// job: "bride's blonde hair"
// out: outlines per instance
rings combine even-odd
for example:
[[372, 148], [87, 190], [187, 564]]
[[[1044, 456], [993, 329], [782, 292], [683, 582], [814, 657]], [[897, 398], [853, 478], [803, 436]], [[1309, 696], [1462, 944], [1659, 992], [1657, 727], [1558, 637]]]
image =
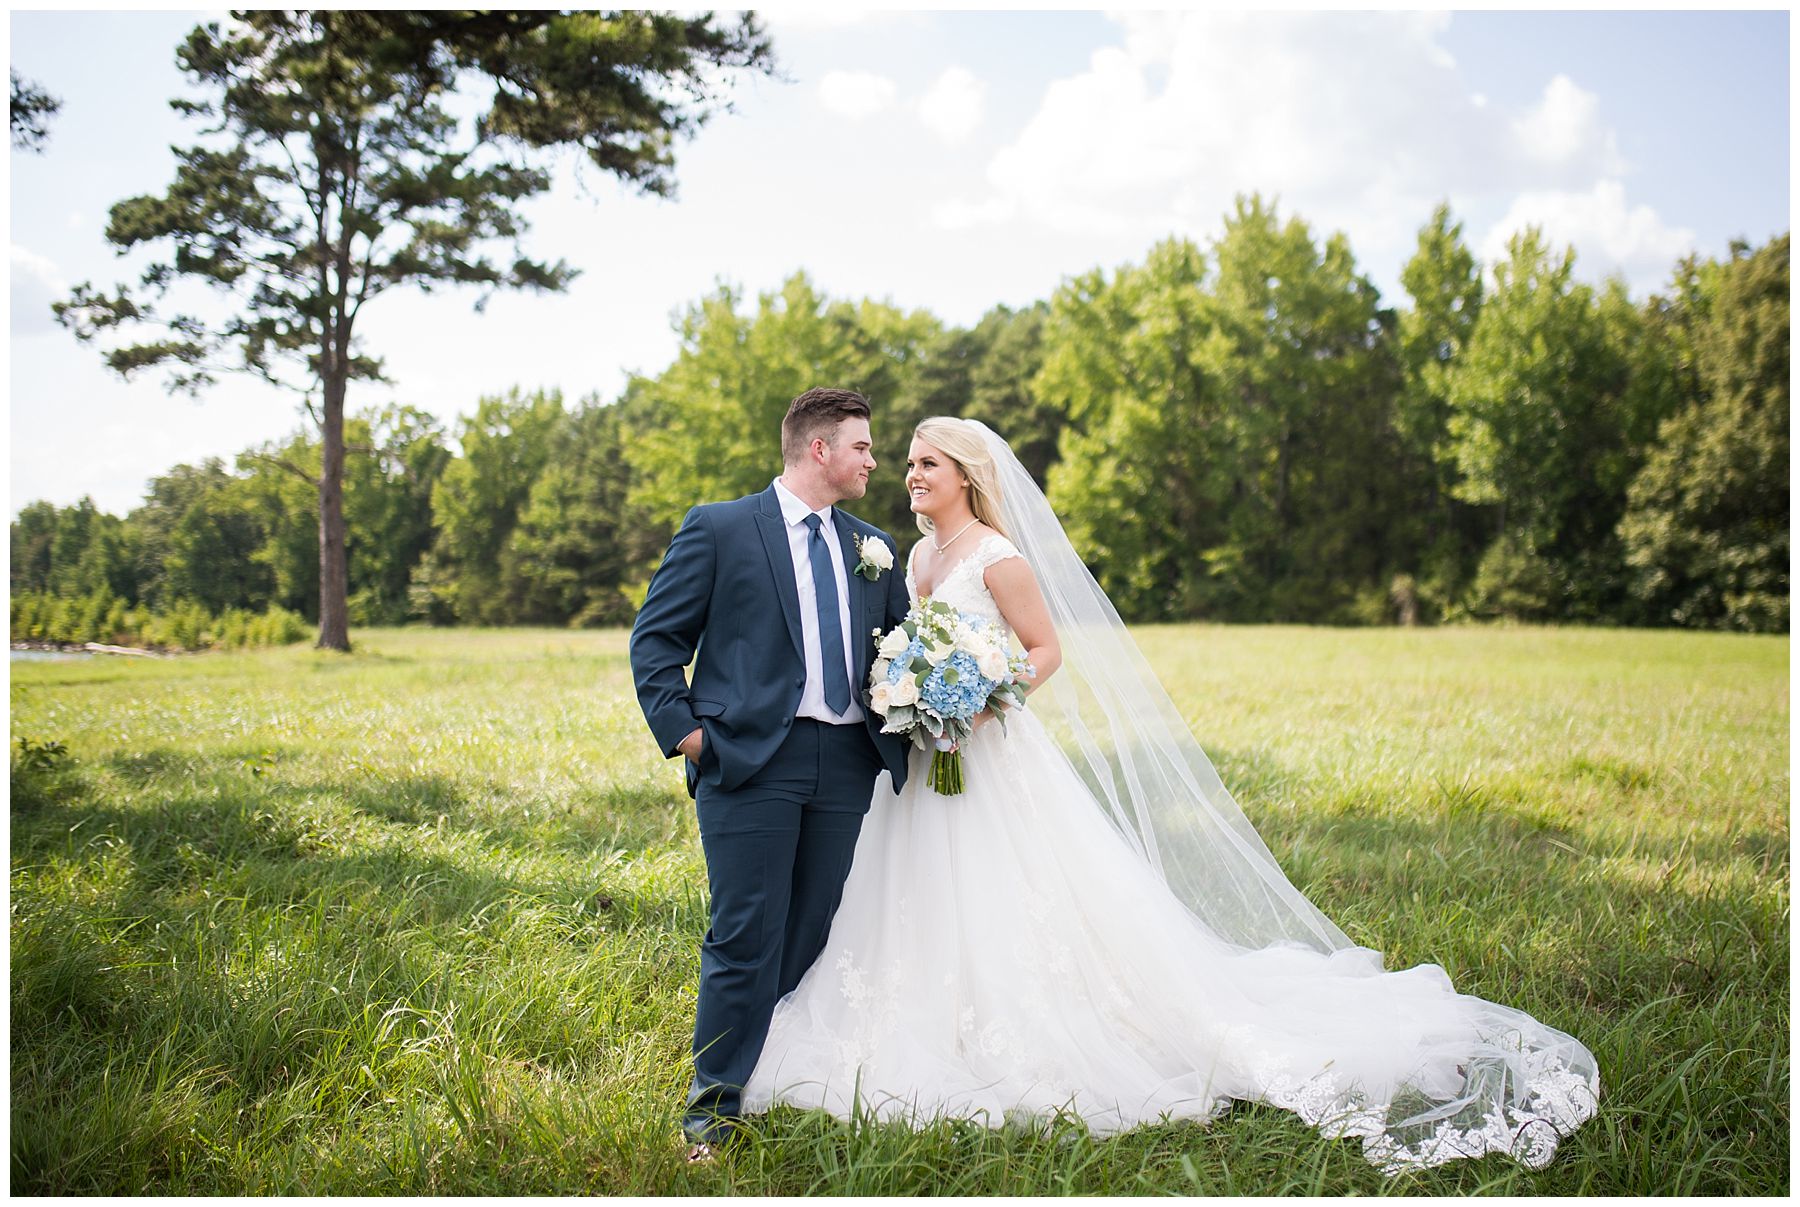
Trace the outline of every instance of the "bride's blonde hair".
[[[985, 439], [977, 427], [956, 417], [937, 416], [925, 419], [916, 426], [914, 436], [937, 449], [953, 460], [969, 481], [971, 509], [976, 519], [1003, 536], [1009, 536], [1001, 520], [1002, 491], [996, 464]], [[915, 522], [922, 533], [930, 536], [936, 527], [927, 516], [918, 515]]]

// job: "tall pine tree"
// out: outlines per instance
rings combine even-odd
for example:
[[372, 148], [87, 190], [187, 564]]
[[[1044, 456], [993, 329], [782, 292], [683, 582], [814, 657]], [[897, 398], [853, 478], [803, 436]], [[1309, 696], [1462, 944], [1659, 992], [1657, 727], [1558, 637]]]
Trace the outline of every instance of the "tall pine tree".
[[[159, 365], [172, 370], [172, 388], [198, 390], [222, 371], [244, 371], [303, 394], [320, 431], [323, 463], [317, 477], [321, 647], [349, 649], [344, 505], [345, 405], [351, 381], [380, 379], [380, 361], [363, 350], [356, 329], [364, 304], [395, 288], [466, 284], [482, 289], [562, 290], [576, 270], [522, 253], [520, 203], [549, 187], [550, 172], [528, 165], [534, 151], [573, 146], [598, 168], [655, 195], [672, 191], [672, 145], [718, 108], [720, 69], [770, 70], [770, 47], [752, 17], [717, 25], [712, 16], [648, 12], [253, 10], [194, 29], [176, 57], [206, 99], [171, 102], [183, 114], [207, 121], [205, 142], [178, 152], [176, 179], [165, 194], [126, 199], [113, 207], [106, 235], [121, 251], [150, 243], [170, 246], [136, 286], [104, 293], [84, 284], [56, 312], [83, 339], [117, 328], [151, 325], [156, 336], [106, 353], [108, 366], [127, 375]], [[222, 319], [157, 308], [182, 278], [199, 279], [226, 299]], [[464, 132], [444, 104], [464, 82], [491, 85], [482, 115]]]

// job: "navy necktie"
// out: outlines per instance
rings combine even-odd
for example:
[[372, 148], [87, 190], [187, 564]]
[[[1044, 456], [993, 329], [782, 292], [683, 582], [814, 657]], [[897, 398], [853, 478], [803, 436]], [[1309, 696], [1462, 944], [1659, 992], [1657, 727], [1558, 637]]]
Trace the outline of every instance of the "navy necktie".
[[823, 523], [818, 515], [810, 513], [803, 519], [811, 534], [808, 543], [823, 665], [825, 701], [834, 713], [842, 714], [850, 707], [851, 691], [845, 667], [845, 654], [836, 577], [821, 528]]

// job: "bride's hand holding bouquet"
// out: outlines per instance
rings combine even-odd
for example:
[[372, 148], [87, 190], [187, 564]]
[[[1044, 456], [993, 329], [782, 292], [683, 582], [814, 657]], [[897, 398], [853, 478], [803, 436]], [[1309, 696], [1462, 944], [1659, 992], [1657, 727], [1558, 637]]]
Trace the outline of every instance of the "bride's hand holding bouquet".
[[947, 603], [927, 599], [915, 604], [901, 624], [880, 639], [879, 658], [871, 667], [869, 706], [884, 719], [883, 732], [906, 735], [919, 749], [934, 749], [930, 779], [933, 789], [943, 795], [959, 794], [965, 786], [959, 745], [971, 735], [981, 714], [990, 713], [1005, 726], [1005, 709], [1024, 706], [1025, 686], [1021, 679], [1035, 674], [1025, 656], [1010, 651], [1005, 630], [963, 615]]

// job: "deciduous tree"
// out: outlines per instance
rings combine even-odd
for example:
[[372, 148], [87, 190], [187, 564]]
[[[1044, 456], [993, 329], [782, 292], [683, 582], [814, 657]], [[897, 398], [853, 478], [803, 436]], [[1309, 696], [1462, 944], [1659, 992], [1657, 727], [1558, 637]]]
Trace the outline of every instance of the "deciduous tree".
[[637, 600], [632, 595], [635, 562], [647, 552], [636, 538], [642, 526], [635, 523], [626, 503], [631, 473], [623, 453], [622, 428], [627, 421], [620, 406], [605, 406], [590, 397], [559, 426], [547, 464], [532, 485], [500, 557], [501, 592], [511, 601], [511, 618], [514, 622], [567, 624], [573, 627], [628, 624], [635, 614]]
[[[1612, 532], [1622, 513], [1626, 487], [1646, 454], [1657, 423], [1672, 408], [1671, 376], [1641, 314], [1616, 280], [1599, 293], [1573, 278], [1574, 249], [1553, 253], [1537, 229], [1529, 228], [1512, 239], [1468, 347], [1449, 373], [1450, 447], [1460, 475], [1453, 492], [1468, 503], [1495, 505], [1496, 539], [1481, 579], [1493, 587], [1488, 600], [1473, 600], [1476, 611], [1503, 611], [1521, 618], [1601, 619], [1615, 614], [1624, 596], [1623, 549]], [[1519, 590], [1505, 589], [1499, 573], [1502, 561], [1521, 574]], [[1503, 610], [1493, 605], [1497, 591], [1512, 601]]]
[[1399, 508], [1397, 540], [1410, 554], [1406, 568], [1431, 619], [1443, 613], [1459, 597], [1493, 531], [1484, 507], [1457, 498], [1455, 488], [1460, 473], [1449, 440], [1448, 382], [1451, 371], [1468, 346], [1479, 317], [1484, 291], [1480, 264], [1463, 240], [1463, 224], [1452, 220], [1448, 205], [1440, 205], [1419, 233], [1416, 250], [1400, 275], [1412, 304], [1398, 315], [1396, 349], [1404, 379], [1393, 414], [1400, 455], [1393, 482]]
[[556, 449], [568, 417], [559, 391], [524, 393], [515, 390], [504, 396], [485, 397], [459, 427], [460, 455], [446, 465], [431, 494], [436, 536], [432, 549], [413, 571], [412, 611], [428, 620], [506, 624], [512, 608], [502, 585], [502, 554], [536, 483]]
[[634, 402], [654, 417], [627, 433], [626, 455], [632, 467], [631, 505], [665, 544], [689, 506], [762, 490], [781, 469], [779, 425], [793, 397], [822, 384], [858, 390], [870, 397], [877, 467], [866, 499], [849, 505], [859, 516], [891, 532], [902, 533], [912, 524], [900, 482], [911, 427], [923, 414], [912, 379], [918, 357], [940, 328], [936, 319], [924, 311], [904, 312], [883, 302], [830, 300], [799, 272], [777, 291], [760, 295], [750, 310], [737, 290], [724, 286], [688, 309], [679, 320], [681, 344], [676, 360], [662, 374], [633, 382]]
[[1651, 609], [1651, 619], [1695, 626], [1783, 632], [1789, 624], [1789, 328], [1789, 237], [1785, 234], [1753, 252], [1745, 243], [1733, 244], [1729, 261], [1702, 271], [1690, 262], [1677, 276], [1676, 305], [1689, 308], [1692, 318], [1678, 324], [1688, 335], [1699, 394], [1661, 425], [1658, 444], [1629, 487], [1629, 509], [1619, 526], [1634, 574], [1632, 589]]

